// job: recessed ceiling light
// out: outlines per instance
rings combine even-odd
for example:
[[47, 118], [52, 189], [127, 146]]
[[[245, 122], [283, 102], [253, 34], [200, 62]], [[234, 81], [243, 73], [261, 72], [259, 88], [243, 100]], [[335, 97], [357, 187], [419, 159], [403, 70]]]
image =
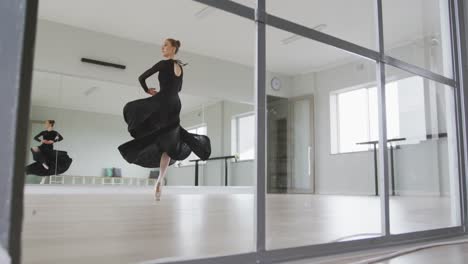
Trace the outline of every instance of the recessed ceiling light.
[[99, 88], [95, 86], [94, 86], [90, 88], [84, 92], [85, 96], [88, 96], [94, 92]]
[[213, 8], [208, 6], [206, 7], [205, 7], [200, 10], [194, 14], [195, 17], [199, 19], [205, 18], [207, 16], [214, 12], [216, 10]]
[[[304, 37], [296, 34], [294, 34], [282, 40], [281, 42], [285, 45], [289, 44], [302, 38]], [[312, 28], [313, 29], [317, 31], [323, 31], [328, 26], [325, 24], [320, 24]]]
[[315, 30], [320, 31], [326, 30], [325, 29], [327, 28], [327, 24], [320, 24], [312, 28]]
[[286, 45], [298, 40], [304, 37], [302, 37], [302, 36], [294, 34], [295, 35], [291, 35], [291, 36], [286, 38], [281, 41], [284, 45]]

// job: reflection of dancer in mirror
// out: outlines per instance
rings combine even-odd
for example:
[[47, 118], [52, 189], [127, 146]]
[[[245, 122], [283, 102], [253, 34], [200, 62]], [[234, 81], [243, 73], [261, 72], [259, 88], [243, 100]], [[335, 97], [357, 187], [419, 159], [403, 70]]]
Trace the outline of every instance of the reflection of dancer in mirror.
[[[178, 94], [182, 88], [183, 68], [184, 64], [179, 60], [174, 59], [180, 47], [180, 41], [172, 39], [165, 39], [161, 51], [165, 58], [143, 73], [139, 78], [140, 83], [145, 92], [152, 96], [130, 102], [124, 107], [124, 118], [128, 125], [128, 130], [134, 139], [121, 145], [119, 149], [122, 155], [128, 162], [149, 168], [160, 168], [159, 176], [154, 188], [155, 199], [160, 200], [162, 186], [166, 175], [168, 166], [173, 164], [177, 160], [183, 160], [189, 156], [192, 150], [202, 160], [208, 159], [211, 153], [210, 139], [206, 136], [189, 133], [180, 126], [180, 120], [181, 102]], [[146, 79], [159, 71], [158, 78], [160, 86], [159, 92], [154, 88], [147, 88]]]
[[[44, 153], [53, 150], [53, 144], [64, 139], [58, 132], [53, 130], [55, 124], [55, 120], [46, 120], [45, 123], [46, 129], [34, 137], [35, 141], [42, 143], [39, 147], [33, 147], [31, 150], [33, 154], [34, 160], [38, 162], [47, 170], [49, 170], [49, 167], [47, 163], [47, 160]], [[42, 137], [42, 140], [39, 138]]]
[[55, 174], [59, 174], [65, 172], [69, 167], [72, 161], [64, 151], [55, 151], [53, 145], [57, 142], [62, 141], [63, 139], [62, 135], [53, 129], [55, 124], [55, 120], [46, 120], [45, 123], [46, 129], [34, 137], [34, 141], [35, 140], [42, 143], [40, 146], [31, 148], [33, 158], [36, 162], [26, 167], [27, 174], [32, 174], [40, 176], [49, 176]]

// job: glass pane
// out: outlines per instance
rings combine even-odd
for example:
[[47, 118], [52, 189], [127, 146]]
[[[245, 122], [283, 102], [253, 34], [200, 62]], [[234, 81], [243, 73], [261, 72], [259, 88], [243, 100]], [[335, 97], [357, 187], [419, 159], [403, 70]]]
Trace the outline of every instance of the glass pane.
[[250, 159], [254, 159], [255, 142], [254, 144], [255, 138], [255, 133], [254, 135], [255, 127], [255, 117], [253, 114], [248, 116], [242, 117], [239, 118], [239, 139], [238, 137], [239, 145], [239, 154], [241, 160]]
[[369, 102], [368, 89], [364, 88], [341, 93], [338, 93], [338, 113], [339, 141], [339, 150], [341, 153], [363, 150], [367, 149], [365, 145], [357, 145], [356, 142], [361, 142], [369, 140], [368, 132], [369, 128], [369, 111], [368, 106]]
[[391, 233], [395, 234], [456, 226], [460, 225], [457, 141], [457, 135], [455, 127], [455, 113], [454, 88], [387, 66], [387, 103], [395, 106], [399, 115], [389, 116], [387, 123], [388, 129], [395, 132], [397, 139], [389, 144], [390, 198], [390, 207]]
[[[375, 80], [375, 63], [311, 40], [305, 39], [291, 45], [285, 45], [280, 41], [290, 34], [272, 27], [267, 27], [267, 196], [267, 249], [274, 249], [351, 240], [380, 236], [381, 229], [379, 196], [375, 196], [375, 168], [377, 161], [374, 157], [374, 144], [370, 142], [371, 104], [377, 101], [369, 95], [372, 87], [376, 87]], [[318, 65], [314, 58], [329, 54], [326, 61]], [[333, 58], [342, 56], [346, 58], [337, 62]]]
[[[307, 0], [291, 0], [287, 1], [279, 0], [268, 0], [266, 3], [267, 12], [278, 17], [285, 19], [339, 38], [371, 49], [376, 49], [376, 41], [375, 10], [374, 5], [375, 1], [371, 0], [317, 0], [313, 1]], [[324, 54], [315, 54], [314, 60], [309, 60], [309, 64], [324, 64], [324, 60], [340, 60], [345, 54], [331, 52]], [[308, 42], [302, 38], [293, 34], [285, 34], [280, 41], [284, 43], [291, 43], [290, 47], [296, 47]], [[305, 60], [308, 53], [305, 53], [301, 58]]]
[[453, 77], [450, 29], [449, 16], [449, 0], [383, 0], [383, 7], [385, 52], [389, 55], [404, 61], [418, 66], [450, 78]]
[[[231, 148], [231, 118], [254, 113], [254, 46], [255, 22], [212, 8], [191, 0], [169, 1], [116, 1], [105, 19], [98, 10], [108, 9], [107, 3], [85, 0], [81, 2], [52, 0], [41, 3], [38, 18], [31, 114], [31, 119], [40, 122], [30, 124], [32, 146], [40, 145], [32, 139], [40, 131], [45, 130], [44, 120], [55, 119], [55, 129], [63, 135], [63, 141], [53, 143], [56, 150], [66, 151], [73, 161], [67, 170], [46, 178], [45, 184], [39, 184], [43, 178], [28, 174], [28, 184], [25, 189], [25, 217], [22, 241], [23, 263], [116, 263], [154, 262], [160, 258], [185, 259], [253, 252], [255, 248], [254, 209], [255, 158], [252, 151], [255, 126], [251, 126], [252, 115], [242, 122], [248, 122], [240, 132], [243, 139], [241, 146], [250, 159], [239, 162], [233, 157], [237, 151]], [[173, 45], [165, 42], [166, 38], [181, 40], [180, 50], [173, 58], [189, 64], [183, 66], [183, 77], [175, 77], [171, 62]], [[152, 96], [144, 91], [139, 76], [160, 62], [159, 72], [147, 78], [146, 85], [160, 92]], [[81, 62], [81, 57], [122, 65], [124, 69]], [[205, 156], [207, 141], [204, 135], [209, 137], [211, 154], [207, 161], [194, 162]], [[155, 201], [155, 184], [158, 179], [161, 183], [162, 192], [160, 201]], [[171, 160], [166, 171], [161, 164], [162, 153], [167, 153]], [[132, 151], [127, 152], [118, 147], [128, 143]], [[187, 135], [179, 126], [198, 136]], [[241, 38], [231, 32], [243, 32]]]
[[[398, 90], [395, 82], [389, 82], [386, 87], [386, 100], [387, 122], [392, 125], [387, 126], [387, 138], [390, 139], [398, 138], [400, 134], [399, 133], [399, 121], [398, 94]], [[369, 109], [370, 117], [370, 140], [378, 140], [379, 136], [378, 113], [378, 105], [377, 88], [372, 86], [369, 90], [370, 111]]]
[[[61, 76], [54, 74], [50, 74], [38, 72], [34, 72], [33, 77], [33, 82], [41, 85], [42, 90], [32, 89], [32, 104], [39, 107], [32, 107], [30, 115], [29, 132], [27, 154], [28, 152], [26, 167], [26, 184], [41, 184], [48, 183], [49, 177], [44, 176], [58, 175], [62, 173], [62, 169], [70, 166], [70, 158], [64, 151], [64, 147], [66, 150], [66, 143], [62, 142], [63, 136], [63, 124], [58, 120], [56, 115], [40, 115], [40, 106], [44, 106], [49, 101], [57, 101], [61, 99], [60, 86]], [[64, 162], [57, 162], [60, 153], [61, 161], [63, 156]]]

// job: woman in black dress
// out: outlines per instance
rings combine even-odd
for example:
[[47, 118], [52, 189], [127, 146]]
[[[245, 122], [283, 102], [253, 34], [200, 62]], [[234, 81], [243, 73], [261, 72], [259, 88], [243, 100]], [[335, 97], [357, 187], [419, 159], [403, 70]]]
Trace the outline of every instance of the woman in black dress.
[[35, 162], [31, 164], [26, 167], [26, 173], [35, 175], [40, 176], [44, 176], [57, 175], [65, 172], [70, 167], [72, 160], [65, 151], [55, 151], [53, 145], [57, 142], [62, 141], [63, 139], [62, 135], [53, 129], [55, 122], [54, 120], [46, 120], [45, 123], [46, 129], [34, 137], [34, 141], [35, 140], [43, 144], [39, 145], [41, 146], [31, 148], [32, 155]]
[[[148, 168], [160, 168], [159, 176], [154, 188], [156, 200], [160, 200], [162, 185], [168, 167], [177, 161], [186, 159], [192, 151], [202, 160], [208, 159], [211, 153], [210, 139], [206, 136], [189, 133], [180, 126], [180, 120], [181, 102], [178, 94], [181, 90], [183, 77], [183, 63], [179, 60], [174, 59], [180, 47], [180, 41], [172, 39], [166, 39], [162, 47], [162, 54], [166, 59], [158, 62], [139, 77], [139, 82], [144, 90], [150, 97], [133, 101], [126, 104], [123, 111], [125, 121], [128, 125], [128, 131], [134, 139], [119, 146], [119, 150], [126, 161]], [[146, 79], [159, 71], [158, 78], [160, 86], [159, 92], [154, 88], [147, 88]]]

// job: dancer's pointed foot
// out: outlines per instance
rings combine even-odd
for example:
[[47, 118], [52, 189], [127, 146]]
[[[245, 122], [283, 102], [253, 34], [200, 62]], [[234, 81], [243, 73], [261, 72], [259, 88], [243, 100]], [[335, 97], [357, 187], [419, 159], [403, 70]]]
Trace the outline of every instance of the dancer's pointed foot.
[[160, 201], [162, 188], [161, 182], [158, 180], [156, 183], [154, 191], [154, 196], [156, 201]]

